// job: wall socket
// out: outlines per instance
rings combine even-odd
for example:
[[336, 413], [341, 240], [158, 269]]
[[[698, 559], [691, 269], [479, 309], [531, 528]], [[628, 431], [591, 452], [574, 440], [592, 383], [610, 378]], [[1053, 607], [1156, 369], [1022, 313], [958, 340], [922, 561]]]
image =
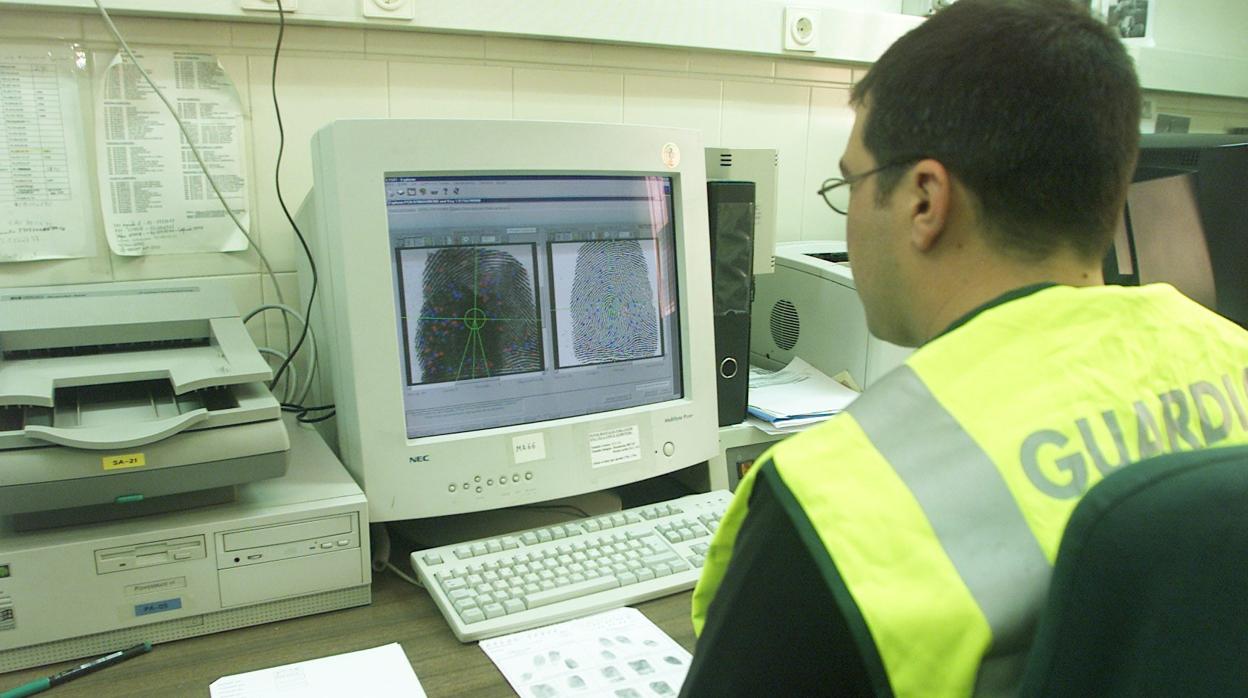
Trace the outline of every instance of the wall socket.
[[818, 47], [818, 35], [819, 21], [821, 14], [817, 8], [795, 7], [786, 7], [784, 14], [784, 50], [814, 52]]
[[361, 0], [361, 8], [363, 16], [367, 18], [397, 19], [410, 20], [415, 19], [415, 0]]
[[[276, 12], [278, 8], [277, 0], [241, 0], [240, 8], [244, 10], [267, 11]], [[297, 0], [281, 0], [281, 8], [284, 13], [294, 13], [297, 9]]]

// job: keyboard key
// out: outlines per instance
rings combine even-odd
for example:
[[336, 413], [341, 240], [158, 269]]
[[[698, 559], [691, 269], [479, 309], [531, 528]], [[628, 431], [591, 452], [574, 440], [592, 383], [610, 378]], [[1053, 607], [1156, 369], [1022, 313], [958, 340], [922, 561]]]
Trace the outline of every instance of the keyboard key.
[[483, 611], [479, 608], [475, 607], [471, 607], [466, 609], [460, 613], [461, 617], [465, 623], [473, 623], [482, 621], [486, 619]]
[[506, 614], [506, 611], [501, 603], [492, 603], [483, 607], [486, 618], [495, 618]]
[[548, 589], [532, 594], [528, 594], [525, 599], [528, 608], [535, 608], [569, 599], [577, 598], [585, 595], [618, 587], [620, 583], [613, 577], [603, 577], [576, 584], [571, 584], [563, 587]]
[[503, 602], [504, 609], [508, 613], [515, 613], [526, 610], [526, 607], [522, 599], [517, 598], [512, 598]]

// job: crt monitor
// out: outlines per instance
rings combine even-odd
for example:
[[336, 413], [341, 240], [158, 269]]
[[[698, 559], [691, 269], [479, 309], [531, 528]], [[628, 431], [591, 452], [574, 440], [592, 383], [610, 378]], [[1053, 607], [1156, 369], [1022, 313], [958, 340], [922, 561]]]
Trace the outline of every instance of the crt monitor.
[[[382, 119], [336, 121], [313, 136], [314, 187], [300, 213], [318, 266], [319, 286], [313, 318], [322, 375], [336, 409], [330, 441], [367, 494], [373, 521], [421, 518], [494, 509], [598, 491], [701, 463], [717, 452], [717, 415], [703, 150], [697, 132], [653, 127], [547, 122]], [[310, 288], [306, 268], [300, 286]]]
[[1141, 137], [1140, 157], [1128, 194], [1126, 210], [1105, 265], [1106, 282], [1125, 284], [1167, 282], [1199, 302], [1248, 328], [1248, 277], [1244, 264], [1248, 257], [1248, 218], [1243, 213], [1248, 197], [1248, 137], [1207, 134], [1146, 134]]

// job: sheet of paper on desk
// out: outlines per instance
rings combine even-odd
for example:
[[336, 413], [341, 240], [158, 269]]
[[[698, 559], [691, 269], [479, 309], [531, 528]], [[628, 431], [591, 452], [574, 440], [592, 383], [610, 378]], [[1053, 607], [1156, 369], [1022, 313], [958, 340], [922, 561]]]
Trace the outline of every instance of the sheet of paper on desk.
[[359, 695], [384, 698], [388, 696], [422, 698], [426, 696], [404, 652], [398, 642], [384, 646], [224, 677], [209, 686], [211, 698], [281, 698], [297, 696], [301, 698], [340, 698], [344, 696]]
[[559, 698], [567, 696], [608, 696], [612, 698], [652, 698], [678, 695], [692, 656], [635, 608], [621, 608], [579, 619], [483, 641], [479, 644], [521, 697], [528, 698]]

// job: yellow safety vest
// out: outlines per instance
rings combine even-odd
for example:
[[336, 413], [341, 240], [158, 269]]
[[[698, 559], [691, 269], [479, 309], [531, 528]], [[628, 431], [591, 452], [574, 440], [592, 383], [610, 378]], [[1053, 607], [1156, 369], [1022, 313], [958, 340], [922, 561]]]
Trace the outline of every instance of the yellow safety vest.
[[[1110, 471], [1154, 454], [1248, 442], [1248, 332], [1187, 299], [1166, 284], [1138, 288], [1054, 286], [982, 311], [966, 324], [930, 342], [861, 396], [844, 415], [778, 444], [766, 456], [805, 514], [863, 617], [896, 696], [963, 696], [1015, 688], [1046, 591], [1062, 533], [1078, 498]], [[759, 466], [742, 480], [715, 536], [693, 598], [693, 624], [698, 634], [729, 561]]]

